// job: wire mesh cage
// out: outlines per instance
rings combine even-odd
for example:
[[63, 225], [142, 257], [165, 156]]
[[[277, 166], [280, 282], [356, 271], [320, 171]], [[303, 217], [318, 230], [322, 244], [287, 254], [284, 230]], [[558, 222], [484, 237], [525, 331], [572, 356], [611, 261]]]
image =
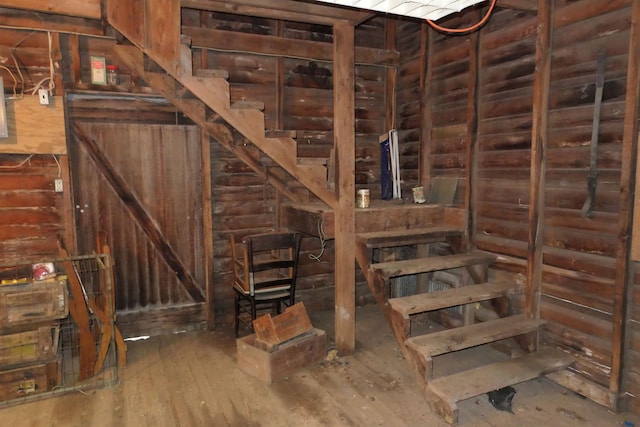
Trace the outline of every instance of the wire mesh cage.
[[114, 385], [118, 382], [118, 355], [116, 351], [115, 323], [111, 261], [109, 254], [95, 254], [25, 263], [21, 265], [0, 265], [0, 405], [8, 405], [78, 390]]

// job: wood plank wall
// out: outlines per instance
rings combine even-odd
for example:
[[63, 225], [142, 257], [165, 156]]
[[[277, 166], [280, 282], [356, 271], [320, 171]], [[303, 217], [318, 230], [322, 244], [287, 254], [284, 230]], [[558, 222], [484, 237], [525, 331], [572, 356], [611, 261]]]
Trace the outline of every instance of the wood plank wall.
[[12, 264], [49, 259], [58, 257], [57, 242], [60, 237], [68, 237], [67, 213], [64, 193], [54, 192], [54, 181], [59, 175], [58, 164], [52, 155], [35, 155], [1, 154], [0, 162], [0, 264], [7, 266]]
[[[549, 128], [546, 156], [544, 234], [541, 315], [548, 323], [542, 339], [547, 344], [561, 347], [576, 357], [575, 372], [606, 390], [611, 386], [615, 271], [620, 191], [620, 174], [631, 1], [601, 2], [590, 0], [556, 0], [553, 14]], [[478, 248], [501, 255], [490, 274], [522, 284], [526, 283], [533, 83], [535, 67], [536, 13], [498, 8], [479, 36], [478, 129], [475, 192], [475, 236]], [[412, 99], [419, 80], [419, 46], [422, 31], [418, 23], [403, 22], [398, 25], [398, 46], [402, 57], [398, 87], [398, 113], [403, 144], [416, 144], [421, 110], [426, 116], [423, 122], [427, 128], [427, 170], [430, 177], [441, 175], [464, 176], [467, 118], [465, 109], [470, 85], [468, 36], [447, 36], [429, 31], [427, 43], [430, 49], [426, 71], [431, 76], [422, 111]], [[581, 211], [586, 198], [596, 77], [596, 59], [601, 50], [607, 57], [604, 93], [600, 121], [598, 157], [598, 183], [593, 215], [587, 219]], [[637, 396], [640, 388], [638, 309], [630, 311], [625, 390]], [[462, 27], [470, 18], [470, 14], [450, 19], [450, 27]], [[632, 294], [637, 307], [640, 293], [636, 272]], [[521, 310], [522, 299], [512, 300], [512, 310]], [[630, 405], [639, 405], [632, 398]]]
[[[552, 46], [549, 131], [547, 153], [547, 177], [545, 221], [542, 317], [549, 321], [545, 338], [571, 351], [576, 358], [576, 370], [596, 383], [609, 388], [612, 362], [613, 300], [616, 261], [615, 256], [620, 193], [620, 173], [629, 35], [630, 2], [612, 2], [603, 7], [602, 3], [590, 1], [556, 1], [552, 34]], [[585, 218], [580, 213], [585, 201], [596, 82], [596, 60], [600, 52], [606, 53], [606, 70], [598, 146], [598, 184], [592, 218]]]

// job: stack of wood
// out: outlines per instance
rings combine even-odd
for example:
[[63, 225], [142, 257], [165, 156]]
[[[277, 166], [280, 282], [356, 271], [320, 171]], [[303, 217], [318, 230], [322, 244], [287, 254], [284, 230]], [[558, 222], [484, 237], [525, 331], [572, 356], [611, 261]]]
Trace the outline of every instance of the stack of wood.
[[315, 363], [324, 358], [326, 351], [326, 332], [313, 327], [306, 311], [304, 304], [300, 302], [286, 309], [284, 313], [273, 317], [269, 314], [260, 317], [253, 321], [253, 325], [255, 333], [237, 340], [237, 354], [239, 366], [246, 372], [269, 383], [282, 379], [302, 368]]

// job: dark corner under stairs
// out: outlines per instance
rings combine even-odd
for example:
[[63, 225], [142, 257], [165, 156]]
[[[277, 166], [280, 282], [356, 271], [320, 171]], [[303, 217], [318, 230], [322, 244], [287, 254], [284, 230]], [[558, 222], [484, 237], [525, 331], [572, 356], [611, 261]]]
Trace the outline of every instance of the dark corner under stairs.
[[[509, 315], [492, 312], [494, 316], [476, 324], [476, 310], [487, 305], [491, 307], [491, 301], [519, 292], [516, 284], [487, 280], [489, 265], [495, 261], [495, 256], [484, 252], [467, 250], [465, 229], [454, 226], [435, 225], [427, 228], [358, 233], [357, 239], [358, 249], [361, 254], [359, 261], [372, 291], [385, 314], [405, 357], [416, 373], [418, 382], [432, 408], [450, 424], [458, 423], [458, 402], [567, 368], [574, 362], [572, 356], [553, 348], [543, 348], [501, 361], [443, 376], [434, 375], [434, 358], [479, 346], [496, 344], [505, 340], [529, 334], [535, 336], [544, 320], [527, 318], [524, 314]], [[412, 328], [412, 320], [429, 318], [440, 311], [456, 309], [460, 319], [460, 325], [419, 335]], [[427, 285], [410, 295], [394, 295], [393, 280], [408, 276], [425, 276]], [[460, 278], [455, 284], [435, 289], [428, 289], [437, 273]], [[428, 248], [421, 251], [400, 251], [405, 255], [414, 253], [419, 256], [395, 258], [381, 251], [410, 246]], [[523, 353], [520, 348], [510, 354]]]

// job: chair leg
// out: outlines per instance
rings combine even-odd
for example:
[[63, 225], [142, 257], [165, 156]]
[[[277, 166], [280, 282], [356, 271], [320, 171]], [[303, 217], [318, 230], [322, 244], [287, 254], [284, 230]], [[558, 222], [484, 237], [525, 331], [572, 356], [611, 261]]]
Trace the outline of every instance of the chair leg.
[[240, 309], [239, 296], [237, 292], [234, 292], [235, 296], [234, 300], [235, 310], [234, 326], [236, 339], [238, 337], [239, 333], [239, 320], [240, 312], [239, 314]]

